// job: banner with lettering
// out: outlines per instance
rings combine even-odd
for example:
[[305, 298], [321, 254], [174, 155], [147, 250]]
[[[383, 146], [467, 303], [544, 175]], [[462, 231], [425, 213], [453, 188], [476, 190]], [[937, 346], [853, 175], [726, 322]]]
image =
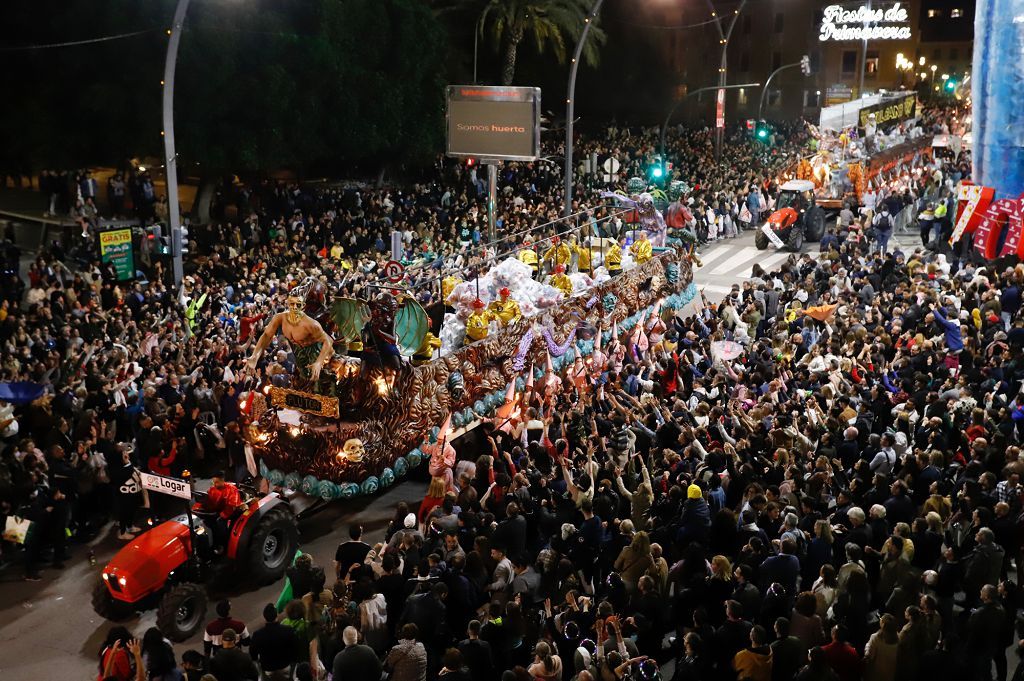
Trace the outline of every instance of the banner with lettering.
[[858, 124], [862, 130], [867, 125], [869, 116], [875, 113], [875, 121], [878, 126], [889, 126], [904, 120], [908, 120], [916, 117], [917, 94], [910, 94], [894, 100], [890, 100], [859, 109]]

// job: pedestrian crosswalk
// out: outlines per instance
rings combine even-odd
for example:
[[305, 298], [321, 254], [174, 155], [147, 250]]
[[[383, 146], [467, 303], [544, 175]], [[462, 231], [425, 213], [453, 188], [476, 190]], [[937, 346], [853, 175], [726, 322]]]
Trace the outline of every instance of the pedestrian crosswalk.
[[[734, 284], [741, 284], [751, 278], [753, 265], [758, 264], [767, 272], [777, 270], [793, 253], [788, 250], [778, 250], [774, 248], [759, 251], [753, 244], [753, 236], [748, 233], [734, 239], [729, 239], [705, 245], [698, 253], [703, 265], [695, 269], [694, 280], [699, 289], [703, 289], [710, 299], [715, 300], [730, 292]], [[917, 245], [914, 235], [898, 235], [890, 242], [891, 246], [899, 246], [906, 250], [910, 250]], [[817, 244], [806, 245], [803, 251], [815, 258], [820, 255]]]
[[730, 292], [732, 285], [750, 279], [753, 266], [756, 262], [769, 271], [784, 262], [789, 256], [791, 252], [771, 250], [762, 251], [753, 246], [751, 237], [744, 235], [737, 239], [718, 242], [704, 246], [699, 255], [703, 265], [695, 270], [694, 279], [699, 288], [703, 289], [709, 298], [718, 298]]
[[719, 276], [732, 273], [740, 266], [760, 256], [763, 253], [754, 247], [742, 247], [736, 251], [729, 257], [713, 268], [711, 273]]

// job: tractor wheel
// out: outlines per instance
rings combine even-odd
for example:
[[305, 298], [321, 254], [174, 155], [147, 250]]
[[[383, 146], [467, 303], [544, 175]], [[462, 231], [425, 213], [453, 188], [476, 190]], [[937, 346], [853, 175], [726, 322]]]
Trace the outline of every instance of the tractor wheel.
[[94, 611], [103, 618], [113, 622], [122, 622], [131, 619], [135, 614], [135, 609], [133, 605], [114, 598], [111, 594], [105, 582], [100, 581], [93, 590], [91, 601]]
[[806, 215], [804, 221], [804, 230], [808, 241], [815, 242], [820, 242], [824, 235], [825, 227], [825, 219], [824, 210], [818, 206], [814, 206]]
[[156, 619], [157, 626], [163, 634], [172, 641], [181, 642], [195, 634], [205, 622], [208, 600], [205, 588], [197, 583], [183, 582], [172, 587], [165, 593], [160, 602]]
[[271, 583], [281, 578], [291, 563], [298, 548], [298, 529], [294, 516], [286, 506], [279, 506], [262, 517], [251, 536], [249, 544], [245, 549], [248, 553], [248, 565], [250, 573], [258, 584]]
[[755, 245], [758, 250], [767, 250], [769, 243], [768, 237], [760, 228], [756, 228], [754, 234], [754, 241]]
[[799, 225], [793, 225], [790, 231], [786, 244], [791, 251], [798, 253], [801, 251], [804, 241], [804, 233], [803, 228]]

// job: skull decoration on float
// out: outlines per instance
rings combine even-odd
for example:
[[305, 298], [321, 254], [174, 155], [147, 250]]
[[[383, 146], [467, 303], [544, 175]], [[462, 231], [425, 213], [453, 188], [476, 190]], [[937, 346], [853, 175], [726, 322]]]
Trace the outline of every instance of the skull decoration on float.
[[344, 444], [341, 451], [338, 455], [339, 462], [343, 461], [353, 463], [358, 463], [362, 462], [365, 450], [362, 441], [357, 438], [349, 438]]

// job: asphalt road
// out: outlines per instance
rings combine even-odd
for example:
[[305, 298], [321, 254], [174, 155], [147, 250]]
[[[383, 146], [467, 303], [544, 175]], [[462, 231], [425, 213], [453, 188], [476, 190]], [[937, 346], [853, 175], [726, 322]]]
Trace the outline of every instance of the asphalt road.
[[[6, 681], [38, 681], [50, 679], [92, 679], [96, 677], [99, 648], [111, 624], [94, 613], [90, 601], [91, 591], [99, 580], [102, 568], [122, 544], [116, 538], [116, 532], [108, 530], [88, 545], [75, 546], [73, 556], [64, 570], [43, 569], [43, 581], [32, 583], [21, 581], [22, 573], [19, 566], [8, 568], [0, 576], [0, 676]], [[418, 508], [427, 487], [423, 482], [412, 480], [403, 483], [374, 498], [335, 503], [300, 521], [301, 548], [328, 572], [328, 585], [333, 584], [331, 563], [337, 544], [347, 539], [350, 523], [362, 523], [370, 545], [381, 539], [398, 503], [406, 500], [412, 509]], [[251, 631], [262, 623], [262, 609], [267, 603], [276, 601], [283, 582], [256, 589], [242, 582], [231, 596], [233, 616], [247, 622]], [[155, 611], [151, 610], [124, 625], [140, 637], [150, 627], [155, 625]], [[186, 642], [175, 646], [178, 657], [190, 647], [202, 651], [202, 636], [201, 632]], [[96, 566], [90, 566], [89, 550], [95, 551]], [[212, 602], [207, 615], [208, 620], [215, 616]]]

